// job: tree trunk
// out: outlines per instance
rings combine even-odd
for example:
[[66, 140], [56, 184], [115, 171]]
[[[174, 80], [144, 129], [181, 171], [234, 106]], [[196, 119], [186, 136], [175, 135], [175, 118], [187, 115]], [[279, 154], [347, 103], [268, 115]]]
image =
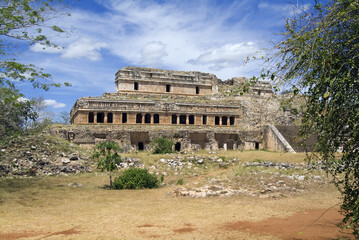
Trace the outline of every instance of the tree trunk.
[[110, 173], [110, 189], [112, 189], [112, 177]]

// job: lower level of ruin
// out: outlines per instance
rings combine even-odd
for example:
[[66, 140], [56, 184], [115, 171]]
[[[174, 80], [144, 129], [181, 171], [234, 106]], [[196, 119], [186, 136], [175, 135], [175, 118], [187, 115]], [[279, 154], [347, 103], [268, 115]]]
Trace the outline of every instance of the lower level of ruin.
[[145, 125], [137, 125], [131, 126], [127, 125], [106, 125], [101, 124], [97, 125], [74, 125], [50, 128], [49, 133], [80, 145], [87, 145], [91, 146], [106, 141], [116, 141], [126, 152], [146, 150], [150, 152], [153, 147], [152, 142], [157, 138], [161, 137], [173, 140], [175, 151], [194, 151], [203, 149], [210, 150], [246, 150], [265, 149], [273, 151], [279, 151], [296, 152], [290, 145], [294, 143], [286, 140], [285, 127], [282, 135], [275, 126], [269, 125], [250, 131], [228, 126], [229, 127], [215, 127], [207, 126], [203, 127], [197, 126], [167, 126]]

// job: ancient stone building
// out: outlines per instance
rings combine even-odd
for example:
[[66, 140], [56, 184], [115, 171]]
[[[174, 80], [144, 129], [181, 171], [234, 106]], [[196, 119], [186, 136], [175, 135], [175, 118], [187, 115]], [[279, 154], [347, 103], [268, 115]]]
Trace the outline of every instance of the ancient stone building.
[[296, 117], [291, 112], [280, 110], [280, 100], [272, 91], [271, 85], [267, 82], [259, 82], [250, 87], [249, 91], [243, 94], [240, 89], [248, 80], [244, 78], [233, 78], [223, 82], [213, 74], [197, 72], [171, 71], [158, 69], [133, 67], [124, 67], [117, 72], [115, 80], [116, 92], [112, 93], [105, 93], [99, 97], [82, 97], [76, 101], [71, 111], [71, 126], [52, 130], [52, 133], [63, 137], [80, 144], [93, 144], [107, 140], [116, 140], [126, 151], [150, 149], [152, 140], [158, 137], [166, 137], [174, 140], [176, 150], [217, 149], [250, 149], [269, 148], [273, 150], [287, 150], [284, 143], [273, 128], [267, 125], [292, 125]]

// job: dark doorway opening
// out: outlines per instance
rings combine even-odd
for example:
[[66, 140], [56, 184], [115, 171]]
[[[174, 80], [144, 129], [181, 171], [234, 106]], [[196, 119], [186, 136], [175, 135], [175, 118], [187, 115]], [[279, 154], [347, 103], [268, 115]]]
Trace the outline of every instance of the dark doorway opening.
[[186, 124], [186, 117], [187, 119], [186, 115], [180, 115], [180, 124]]
[[127, 123], [127, 113], [122, 113], [122, 123]]
[[172, 115], [172, 124], [177, 124], [177, 115]]
[[145, 117], [145, 123], [151, 123], [151, 115], [150, 114], [146, 114]]
[[178, 151], [178, 153], [181, 149], [181, 143], [179, 142], [178, 141], [175, 145], [175, 151]]
[[134, 90], [138, 90], [139, 89], [139, 85], [138, 82], [134, 82]]
[[136, 123], [142, 123], [142, 114], [138, 113], [137, 115], [136, 113]]
[[228, 118], [225, 116], [223, 116], [222, 119], [222, 125], [227, 125]]
[[104, 123], [104, 113], [103, 112], [99, 112], [98, 114], [97, 112], [97, 123]]
[[195, 119], [194, 115], [189, 115], [189, 124], [194, 124]]
[[196, 94], [199, 94], [200, 90], [199, 91], [199, 87], [196, 87]]
[[159, 124], [159, 114], [154, 114], [154, 124]]
[[255, 142], [255, 149], [258, 150], [259, 150], [259, 143], [257, 142]]
[[139, 151], [143, 151], [144, 149], [144, 143], [142, 142], [138, 142], [138, 149]]
[[235, 119], [233, 116], [231, 117], [230, 118], [230, 125], [234, 125]]
[[88, 119], [88, 123], [94, 123], [94, 113], [93, 112], [89, 112]]
[[170, 92], [171, 85], [170, 87], [170, 85], [166, 85], [166, 92]]
[[207, 123], [207, 116], [205, 115], [203, 115], [202, 122], [203, 125], [206, 125]]
[[220, 125], [220, 118], [221, 117], [217, 116], [215, 118], [215, 125]]
[[113, 123], [113, 113], [107, 113], [107, 123]]

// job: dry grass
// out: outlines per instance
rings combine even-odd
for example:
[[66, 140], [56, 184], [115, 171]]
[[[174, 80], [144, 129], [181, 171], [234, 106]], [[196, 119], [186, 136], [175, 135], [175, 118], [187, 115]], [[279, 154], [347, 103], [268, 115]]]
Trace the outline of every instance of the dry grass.
[[[240, 196], [226, 198], [214, 197], [200, 199], [172, 197], [171, 192], [175, 186], [170, 185], [166, 187], [152, 190], [106, 190], [102, 187], [108, 183], [108, 175], [99, 173], [66, 176], [16, 179], [0, 179], [0, 238], [9, 239], [14, 239], [18, 236], [28, 239], [146, 239], [154, 238], [161, 239], [279, 239], [274, 236], [255, 235], [248, 232], [234, 231], [226, 231], [223, 225], [228, 222], [239, 221], [258, 221], [277, 216], [285, 217], [304, 210], [327, 208], [339, 202], [337, 192], [333, 186], [329, 185], [312, 186], [303, 193], [291, 195], [285, 198], [268, 199]], [[292, 162], [297, 161], [303, 161], [305, 156], [257, 151], [243, 152], [228, 151], [216, 153], [227, 158], [235, 157], [244, 161], [253, 161], [258, 158], [263, 160]], [[214, 176], [227, 176], [234, 173], [232, 168], [224, 169], [214, 168], [197, 176], [171, 176], [164, 178], [167, 183], [181, 177], [188, 184]], [[150, 164], [165, 156], [153, 155], [143, 152], [136, 155], [142, 159], [146, 158]], [[81, 183], [83, 187], [73, 188], [67, 186], [73, 182]]]

